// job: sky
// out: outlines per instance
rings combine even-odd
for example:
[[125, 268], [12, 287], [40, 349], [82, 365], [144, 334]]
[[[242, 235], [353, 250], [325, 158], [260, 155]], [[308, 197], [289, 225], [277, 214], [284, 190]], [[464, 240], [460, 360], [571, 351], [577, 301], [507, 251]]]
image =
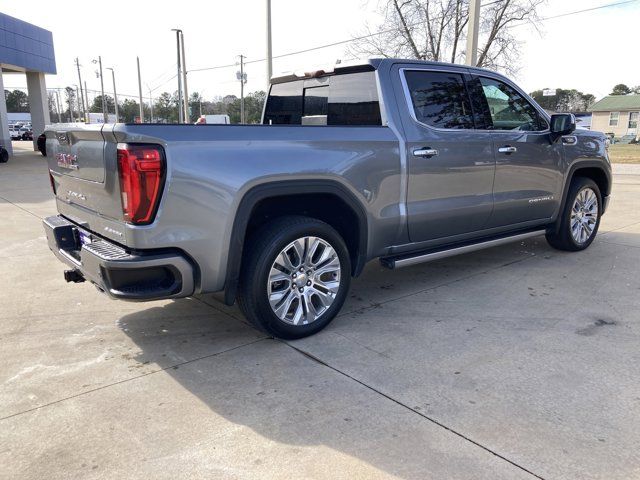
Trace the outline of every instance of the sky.
[[[236, 78], [238, 55], [245, 55], [248, 62], [246, 91], [265, 89], [267, 81], [264, 58], [266, 53], [265, 0], [152, 1], [140, 0], [100, 2], [70, 0], [55, 2], [55, 9], [50, 0], [31, 0], [27, 9], [22, 2], [3, 2], [2, 12], [53, 31], [58, 75], [47, 75], [47, 88], [61, 88], [79, 83], [74, 61], [77, 56], [82, 66], [82, 76], [90, 91], [100, 89], [100, 81], [95, 72], [98, 67], [91, 61], [101, 55], [104, 68], [114, 67], [120, 102], [127, 95], [138, 96], [136, 56], [140, 58], [144, 97], [177, 90], [176, 67], [176, 39], [172, 27], [184, 30], [189, 92], [198, 91], [207, 99], [220, 95], [239, 94], [240, 86]], [[640, 0], [634, 3], [542, 21], [539, 32], [527, 25], [516, 28], [521, 48], [520, 69], [513, 79], [527, 92], [543, 88], [575, 88], [600, 98], [608, 93], [615, 84], [639, 85], [640, 4]], [[364, 32], [365, 23], [374, 26], [379, 20], [376, 9], [380, 0], [325, 0], [313, 2], [306, 0], [272, 0], [273, 56], [349, 39]], [[346, 44], [273, 60], [275, 74], [331, 65], [338, 59], [348, 59]], [[544, 18], [613, 3], [621, 0], [548, 0], [539, 10], [539, 16]], [[5, 88], [27, 86], [23, 75], [4, 73]], [[104, 70], [105, 90], [109, 95], [113, 90], [110, 71]], [[200, 71], [196, 69], [225, 65], [232, 67]]]

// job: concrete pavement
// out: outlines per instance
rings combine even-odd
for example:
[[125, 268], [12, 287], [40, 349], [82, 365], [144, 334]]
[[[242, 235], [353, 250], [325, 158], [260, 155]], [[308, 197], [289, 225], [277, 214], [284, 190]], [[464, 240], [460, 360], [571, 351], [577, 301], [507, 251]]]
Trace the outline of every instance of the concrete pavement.
[[270, 339], [246, 325], [237, 309], [222, 306], [210, 296], [139, 304], [111, 301], [87, 284], [66, 284], [62, 278], [63, 265], [48, 251], [39, 219], [55, 212], [43, 158], [14, 143], [16, 156], [0, 167], [0, 270], [3, 281], [0, 301], [0, 478], [345, 478], [462, 478], [640, 479], [640, 208], [640, 172], [626, 167], [616, 175], [613, 201], [595, 243], [585, 252], [571, 255], [550, 249], [542, 238], [396, 271], [382, 270], [374, 261], [356, 282], [342, 314], [322, 334], [288, 343]]

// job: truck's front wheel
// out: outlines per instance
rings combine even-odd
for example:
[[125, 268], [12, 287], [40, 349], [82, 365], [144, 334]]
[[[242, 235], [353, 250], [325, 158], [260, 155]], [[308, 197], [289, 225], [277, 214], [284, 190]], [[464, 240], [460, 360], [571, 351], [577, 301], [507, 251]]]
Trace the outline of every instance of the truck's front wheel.
[[591, 179], [583, 177], [577, 177], [572, 180], [564, 210], [561, 215], [557, 229], [547, 233], [546, 237], [549, 244], [556, 249], [568, 251], [578, 251], [586, 249], [593, 241], [597, 233], [602, 213], [602, 206], [601, 193], [596, 183]]
[[254, 325], [274, 336], [286, 339], [301, 338], [316, 333], [330, 323], [343, 305], [349, 288], [351, 271], [349, 253], [343, 240], [336, 230], [320, 220], [298, 216], [289, 216], [277, 219], [257, 231], [250, 240], [243, 261], [239, 289], [239, 305], [244, 314]]

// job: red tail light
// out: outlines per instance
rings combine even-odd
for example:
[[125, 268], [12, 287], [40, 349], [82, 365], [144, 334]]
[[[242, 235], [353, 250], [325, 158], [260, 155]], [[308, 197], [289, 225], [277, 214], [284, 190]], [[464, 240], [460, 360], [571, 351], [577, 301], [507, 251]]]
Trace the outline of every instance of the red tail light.
[[123, 213], [125, 221], [135, 224], [147, 224], [152, 222], [159, 202], [165, 174], [165, 162], [163, 148], [157, 145], [135, 144], [117, 144], [117, 156], [121, 195]]

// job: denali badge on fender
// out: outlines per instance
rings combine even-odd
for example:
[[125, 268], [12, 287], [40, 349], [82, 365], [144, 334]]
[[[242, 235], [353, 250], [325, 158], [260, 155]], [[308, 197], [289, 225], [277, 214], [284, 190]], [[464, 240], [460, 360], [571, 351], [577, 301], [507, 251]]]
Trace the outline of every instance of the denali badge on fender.
[[56, 156], [57, 165], [60, 167], [69, 169], [74, 170], [78, 170], [79, 166], [77, 163], [77, 156], [73, 154], [57, 153]]

